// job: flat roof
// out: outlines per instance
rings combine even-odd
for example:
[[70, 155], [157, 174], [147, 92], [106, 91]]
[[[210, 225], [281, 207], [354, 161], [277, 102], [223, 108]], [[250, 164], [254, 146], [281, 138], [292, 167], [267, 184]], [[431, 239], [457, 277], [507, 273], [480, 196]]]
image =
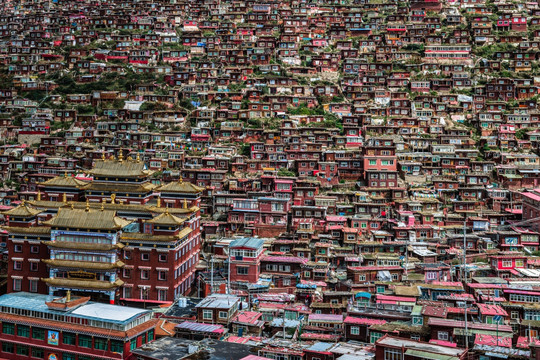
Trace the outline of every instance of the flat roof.
[[98, 303], [88, 303], [77, 308], [70, 313], [73, 315], [78, 315], [82, 317], [88, 317], [98, 319], [118, 321], [127, 321], [147, 312], [147, 310], [129, 307]]
[[222, 294], [214, 294], [205, 298], [194, 307], [199, 308], [210, 308], [229, 309], [233, 307], [235, 303], [239, 302], [240, 298], [236, 296], [232, 295]]
[[96, 303], [90, 301], [71, 310], [63, 311], [51, 309], [47, 306], [46, 302], [50, 302], [59, 297], [56, 296], [38, 294], [23, 292], [17, 292], [0, 296], [0, 307], [4, 307], [12, 309], [17, 309], [40, 312], [65, 316], [71, 316], [93, 320], [122, 324], [127, 323], [143, 314], [151, 313], [147, 310], [124, 306]]
[[466, 350], [464, 349], [444, 346], [427, 343], [420, 342], [408, 339], [389, 336], [378, 339], [377, 344], [387, 345], [401, 348], [403, 347], [407, 349], [425, 351], [432, 353], [438, 354], [442, 354], [450, 356], [460, 357]]

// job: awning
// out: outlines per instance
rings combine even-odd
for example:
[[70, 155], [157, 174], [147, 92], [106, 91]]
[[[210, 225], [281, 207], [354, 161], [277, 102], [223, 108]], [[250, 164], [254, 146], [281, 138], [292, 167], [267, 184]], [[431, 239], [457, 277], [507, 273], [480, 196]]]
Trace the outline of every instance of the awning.
[[427, 359], [432, 360], [459, 360], [459, 357], [442, 354], [438, 354], [425, 351], [415, 350], [411, 349], [407, 349], [405, 353], [405, 355], [413, 356], [419, 358]]
[[[477, 334], [497, 336], [497, 331], [486, 330], [476, 329], [468, 329], [467, 334], [468, 332], [468, 336], [472, 336]], [[464, 336], [465, 334], [465, 329], [461, 328], [455, 328], [454, 331], [454, 335]], [[498, 331], [498, 336], [504, 338], [508, 337], [512, 337], [514, 335], [510, 332], [506, 332]]]

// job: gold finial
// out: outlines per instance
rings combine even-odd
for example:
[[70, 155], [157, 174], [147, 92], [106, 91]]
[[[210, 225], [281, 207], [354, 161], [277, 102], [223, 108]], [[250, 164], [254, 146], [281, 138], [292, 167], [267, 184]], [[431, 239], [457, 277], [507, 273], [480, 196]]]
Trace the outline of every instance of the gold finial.
[[63, 196], [63, 202], [66, 203], [67, 203], [67, 195], [64, 191]]
[[121, 162], [123, 162], [124, 158], [123, 155], [123, 151], [121, 150], [119, 151], [118, 160]]
[[110, 154], [112, 155], [108, 158], [111, 160], [115, 160], [115, 159], [114, 155]]
[[187, 199], [184, 199], [183, 208], [186, 209], [187, 209]]
[[74, 204], [72, 201], [71, 206], [72, 211], [74, 208]]
[[21, 199], [21, 206], [25, 206], [25, 199], [23, 199], [25, 198]]
[[165, 214], [168, 215], [169, 215], [169, 208], [167, 207], [165, 207]]
[[111, 194], [111, 204], [114, 204], [115, 202], [116, 196], [113, 192], [113, 194]]
[[90, 200], [86, 199], [86, 206], [85, 211], [88, 212], [89, 212], [90, 208], [89, 201]]
[[38, 189], [37, 197], [37, 201], [41, 201], [41, 193]]
[[105, 202], [103, 200], [101, 204], [101, 209], [99, 210], [104, 211], [104, 206]]
[[68, 290], [66, 296], [66, 303], [71, 301], [71, 292], [72, 291]]
[[179, 183], [182, 184], [183, 184], [183, 178], [181, 175], [179, 178]]
[[64, 173], [64, 178], [67, 178], [68, 177], [68, 173], [66, 170]]
[[139, 152], [137, 152], [136, 157], [136, 162], [139, 163], [140, 161], [140, 156]]
[[131, 155], [130, 154], [127, 158], [127, 160], [132, 161], [133, 159]]
[[101, 157], [101, 158], [103, 161], [106, 160], [105, 153], [106, 152], [102, 152]]
[[157, 207], [161, 207], [161, 198], [162, 197], [158, 196], [157, 201]]

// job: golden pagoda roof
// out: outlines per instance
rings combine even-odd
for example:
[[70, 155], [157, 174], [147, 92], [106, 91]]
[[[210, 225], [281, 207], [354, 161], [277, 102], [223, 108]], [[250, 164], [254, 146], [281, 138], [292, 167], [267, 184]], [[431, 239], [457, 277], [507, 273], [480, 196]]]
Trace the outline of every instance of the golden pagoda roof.
[[150, 207], [151, 212], [158, 213], [163, 213], [168, 212], [176, 215], [179, 214], [189, 214], [195, 212], [199, 209], [198, 207], [194, 206], [187, 208], [168, 208], [153, 206]]
[[103, 281], [97, 280], [79, 279], [57, 278], [42, 278], [41, 280], [45, 282], [48, 286], [62, 287], [83, 289], [98, 290], [107, 290], [116, 288], [121, 286], [125, 283], [122, 280], [118, 279], [114, 282]]
[[171, 214], [167, 211], [166, 212], [159, 215], [152, 219], [144, 221], [147, 223], [159, 225], [172, 226], [180, 225], [184, 223], [185, 219], [183, 219]]
[[30, 207], [24, 202], [18, 206], [12, 209], [5, 211], [2, 212], [3, 215], [13, 216], [20, 217], [31, 217], [36, 215], [42, 212], [42, 210], [35, 209]]
[[43, 226], [25, 227], [4, 226], [0, 227], [0, 228], [6, 231], [11, 234], [11, 233], [30, 234], [36, 234], [41, 235], [50, 234], [50, 227]]
[[120, 241], [125, 242], [151, 241], [154, 242], [173, 242], [178, 240], [190, 234], [193, 230], [187, 226], [186, 228], [182, 229], [178, 234], [174, 235], [156, 235], [144, 233], [123, 233], [120, 238]]
[[139, 162], [131, 160], [110, 160], [106, 159], [104, 160], [96, 160], [94, 167], [88, 171], [89, 174], [97, 176], [107, 176], [112, 178], [129, 177], [147, 177], [151, 175], [154, 171], [149, 170], [145, 169], [145, 165], [144, 162]]
[[31, 201], [26, 201], [33, 206], [38, 208], [53, 209], [62, 207], [66, 205], [66, 203], [59, 201], [38, 200], [29, 200]]
[[55, 267], [72, 268], [76, 268], [96, 270], [110, 270], [116, 268], [122, 268], [125, 264], [121, 261], [117, 261], [113, 263], [94, 262], [82, 261], [77, 261], [54, 259], [42, 259], [42, 262]]
[[204, 189], [193, 184], [189, 182], [185, 182], [181, 180], [176, 182], [171, 182], [160, 186], [157, 191], [163, 192], [182, 193], [201, 193]]
[[39, 184], [39, 185], [56, 187], [68, 187], [79, 188], [87, 184], [87, 182], [83, 181], [71, 176], [57, 176], [53, 178], [45, 181]]
[[[158, 207], [154, 205], [142, 204], [135, 204], [117, 203], [119, 202], [111, 203], [112, 202], [103, 203], [91, 202], [89, 205], [90, 209], [99, 209], [103, 206], [105, 210], [112, 210], [117, 211], [119, 210], [129, 212], [143, 212], [156, 214], [160, 214], [169, 211], [170, 213], [175, 215], [190, 214], [200, 209], [196, 206], [192, 206], [188, 208], [168, 208]], [[71, 201], [67, 203], [56, 201], [33, 200], [27, 202], [37, 208], [50, 209], [56, 209], [64, 207], [70, 207], [72, 206], [76, 209], [86, 209], [86, 202], [75, 202]]]
[[47, 246], [56, 248], [69, 249], [89, 250], [102, 251], [108, 251], [116, 249], [121, 249], [125, 246], [121, 243], [113, 244], [105, 244], [83, 243], [72, 242], [58, 241], [43, 241], [42, 243]]
[[81, 188], [85, 190], [108, 192], [129, 193], [138, 192], [147, 193], [151, 191], [157, 186], [149, 182], [142, 183], [138, 184], [110, 183], [100, 183], [92, 182]]
[[131, 222], [116, 216], [116, 211], [110, 210], [95, 210], [87, 208], [85, 209], [59, 208], [56, 216], [42, 223], [54, 227], [67, 228], [88, 229], [119, 230], [131, 223]]

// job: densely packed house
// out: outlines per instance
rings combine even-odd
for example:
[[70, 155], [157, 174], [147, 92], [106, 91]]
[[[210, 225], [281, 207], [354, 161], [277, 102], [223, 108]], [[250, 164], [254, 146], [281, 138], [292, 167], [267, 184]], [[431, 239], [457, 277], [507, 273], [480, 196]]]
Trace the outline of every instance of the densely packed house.
[[0, 4], [0, 241], [3, 254], [0, 269], [0, 359], [39, 358], [53, 360], [194, 358], [249, 360], [293, 360], [540, 359], [540, 107], [540, 8], [538, 1], [476, 0], [279, 0], [257, 1], [235, 0], [110, 0], [9, 0]]

